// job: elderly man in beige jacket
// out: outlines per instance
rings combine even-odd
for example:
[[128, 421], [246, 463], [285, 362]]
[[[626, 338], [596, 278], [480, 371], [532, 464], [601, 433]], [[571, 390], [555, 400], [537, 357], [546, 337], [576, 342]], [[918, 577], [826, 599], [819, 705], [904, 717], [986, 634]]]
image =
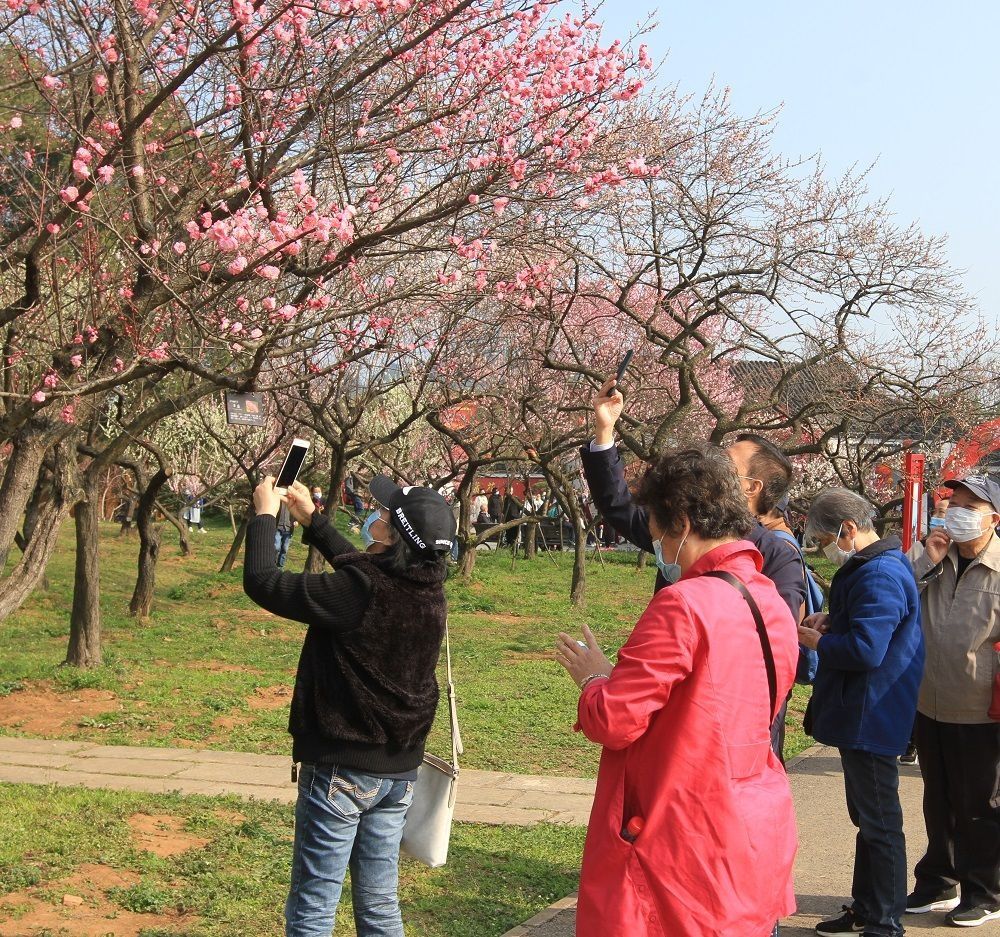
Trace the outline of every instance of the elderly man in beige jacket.
[[906, 904], [908, 913], [947, 911], [949, 924], [971, 928], [995, 920], [1000, 930], [1000, 724], [988, 717], [994, 674], [993, 644], [1000, 639], [1000, 540], [994, 531], [1000, 521], [1000, 484], [986, 475], [975, 475], [945, 484], [953, 490], [943, 529], [933, 529], [927, 538], [924, 551], [913, 563], [921, 595], [926, 662], [918, 703], [915, 734], [924, 786], [923, 807], [928, 839], [927, 852], [915, 867], [916, 885]]

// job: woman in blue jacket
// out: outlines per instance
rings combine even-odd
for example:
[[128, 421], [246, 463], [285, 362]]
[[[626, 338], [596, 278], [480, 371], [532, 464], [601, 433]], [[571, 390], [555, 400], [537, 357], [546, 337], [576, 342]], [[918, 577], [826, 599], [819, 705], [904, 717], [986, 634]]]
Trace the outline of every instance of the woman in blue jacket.
[[828, 614], [809, 615], [799, 628], [800, 644], [818, 650], [819, 666], [806, 719], [807, 730], [820, 742], [837, 747], [841, 755], [849, 816], [858, 829], [851, 904], [841, 917], [816, 926], [817, 934], [863, 933], [875, 937], [897, 937], [904, 933], [900, 919], [906, 908], [907, 863], [898, 785], [897, 756], [905, 752], [913, 722], [924, 660], [919, 600], [912, 569], [897, 537], [879, 538], [872, 525], [873, 509], [869, 502], [847, 489], [823, 490], [812, 502], [806, 524], [806, 537], [818, 542], [829, 559], [840, 567], [832, 579]]

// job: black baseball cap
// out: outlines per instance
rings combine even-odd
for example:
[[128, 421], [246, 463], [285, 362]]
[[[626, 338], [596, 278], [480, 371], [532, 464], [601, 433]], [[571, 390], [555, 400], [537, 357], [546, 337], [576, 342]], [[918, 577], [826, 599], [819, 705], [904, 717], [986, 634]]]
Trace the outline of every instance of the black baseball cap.
[[433, 489], [419, 486], [400, 487], [384, 475], [376, 475], [369, 484], [371, 495], [381, 506], [389, 511], [391, 524], [417, 553], [431, 553], [451, 550], [456, 533], [456, 522], [451, 508], [440, 494]]
[[965, 487], [978, 498], [989, 503], [995, 511], [1000, 512], [1000, 483], [985, 474], [968, 475], [964, 478], [945, 481], [942, 486], [953, 490], [958, 486]]

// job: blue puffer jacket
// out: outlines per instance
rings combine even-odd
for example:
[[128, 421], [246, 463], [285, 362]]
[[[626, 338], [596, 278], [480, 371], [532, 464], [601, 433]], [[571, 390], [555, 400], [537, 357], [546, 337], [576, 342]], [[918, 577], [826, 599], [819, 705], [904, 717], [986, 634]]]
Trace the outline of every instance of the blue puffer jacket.
[[879, 540], [852, 557], [834, 576], [831, 583], [829, 632], [818, 641], [819, 667], [810, 704], [811, 735], [819, 741], [834, 746], [893, 756], [904, 753], [912, 730], [924, 662], [924, 646], [920, 620], [920, 604], [911, 564], [901, 551], [898, 537]]

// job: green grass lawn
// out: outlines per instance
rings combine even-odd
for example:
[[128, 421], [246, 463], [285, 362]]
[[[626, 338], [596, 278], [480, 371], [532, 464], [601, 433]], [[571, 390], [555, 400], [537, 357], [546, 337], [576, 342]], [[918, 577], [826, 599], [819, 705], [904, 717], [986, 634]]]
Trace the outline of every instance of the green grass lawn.
[[[108, 744], [173, 745], [287, 753], [286, 713], [303, 627], [261, 612], [243, 595], [239, 571], [225, 575], [216, 572], [231, 540], [228, 527], [210, 525], [206, 535], [193, 534], [195, 555], [182, 559], [167, 529], [152, 621], [140, 623], [125, 614], [133, 583], [137, 542], [118, 538], [116, 524], [101, 529], [105, 667], [86, 672], [63, 666], [72, 593], [73, 537], [67, 526], [48, 572], [49, 585], [0, 626], [0, 722], [0, 732], [90, 740]], [[293, 827], [291, 807], [226, 799], [0, 785], [0, 932], [45, 937], [87, 934], [133, 934], [139, 937], [237, 937], [280, 934]], [[617, 554], [589, 562], [588, 608], [577, 611], [569, 605], [570, 555], [513, 561], [507, 554], [479, 556], [474, 582], [448, 581], [453, 651], [467, 766], [515, 772], [594, 776], [599, 750], [571, 731], [577, 693], [572, 683], [550, 657], [555, 633], [589, 623], [612, 658], [649, 600], [653, 569], [637, 570], [633, 555]], [[584, 830], [553, 825], [528, 828], [455, 824], [449, 864], [437, 871], [403, 860], [400, 893], [409, 934], [425, 937], [496, 937], [576, 887]], [[128, 822], [134, 814], [151, 814], [194, 845], [169, 857], [149, 853]], [[788, 754], [806, 747], [800, 720], [808, 694], [797, 687], [788, 718]], [[443, 706], [428, 748], [448, 752]], [[353, 934], [348, 887], [342, 903], [337, 933]], [[301, 568], [306, 549], [294, 544], [289, 567]], [[82, 907], [63, 906], [66, 893], [83, 896]]]
[[[292, 807], [219, 798], [166, 796], [0, 784], [0, 933], [52, 937], [72, 937], [84, 931], [83, 922], [98, 927], [85, 933], [137, 933], [143, 937], [264, 937], [281, 933], [282, 907], [287, 892], [292, 830]], [[401, 865], [400, 895], [408, 934], [421, 937], [489, 937], [503, 933], [576, 888], [584, 830], [551, 825], [528, 828], [460, 824], [455, 826], [448, 865], [435, 871], [404, 858]], [[129, 817], [145, 813], [191, 838], [191, 848], [168, 857], [147, 851], [130, 826]], [[353, 935], [349, 882], [342, 897], [336, 934]], [[73, 908], [62, 905], [65, 893], [85, 898], [85, 905]]]
[[[64, 694], [66, 719], [58, 731], [33, 731], [30, 719], [0, 729], [15, 734], [47, 734], [111, 744], [178, 745], [268, 753], [288, 752], [287, 711], [303, 627], [262, 612], [242, 593], [240, 569], [226, 575], [216, 572], [232, 537], [228, 527], [211, 526], [207, 535], [192, 534], [195, 555], [182, 559], [168, 528], [160, 566], [152, 621], [142, 623], [125, 615], [134, 580], [137, 541], [118, 539], [116, 524], [102, 528], [102, 596], [105, 666], [88, 672], [63, 666], [72, 594], [73, 538], [68, 524], [48, 571], [49, 589], [33, 595], [21, 610], [0, 624], [0, 694], [24, 694], [46, 685]], [[653, 585], [653, 566], [638, 571], [632, 554], [614, 554], [589, 562], [587, 610], [573, 609], [568, 600], [572, 555], [566, 554], [512, 561], [509, 553], [479, 556], [474, 581], [466, 586], [455, 576], [448, 583], [453, 660], [468, 767], [517, 772], [594, 776], [598, 750], [572, 730], [577, 691], [550, 655], [559, 630], [575, 632], [587, 621], [612, 658], [648, 601]], [[801, 732], [801, 713], [808, 695], [798, 687], [789, 718], [786, 752], [792, 756], [808, 744]], [[444, 753], [447, 749], [445, 707], [441, 707], [429, 748]], [[301, 568], [306, 549], [296, 541], [289, 558], [290, 569]], [[115, 697], [86, 707], [88, 690]]]

